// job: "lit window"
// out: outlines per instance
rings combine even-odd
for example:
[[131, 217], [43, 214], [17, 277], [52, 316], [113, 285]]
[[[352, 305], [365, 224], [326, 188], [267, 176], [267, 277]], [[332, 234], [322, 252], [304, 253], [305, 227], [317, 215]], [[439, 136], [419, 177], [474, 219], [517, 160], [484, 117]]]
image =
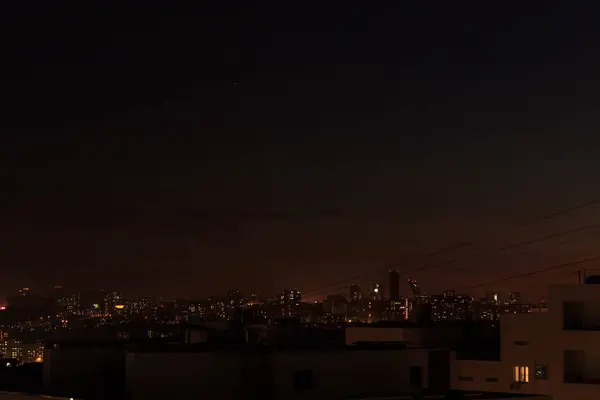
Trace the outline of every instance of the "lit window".
[[515, 382], [524, 383], [528, 383], [529, 381], [529, 370], [528, 366], [515, 366], [513, 369], [513, 381]]

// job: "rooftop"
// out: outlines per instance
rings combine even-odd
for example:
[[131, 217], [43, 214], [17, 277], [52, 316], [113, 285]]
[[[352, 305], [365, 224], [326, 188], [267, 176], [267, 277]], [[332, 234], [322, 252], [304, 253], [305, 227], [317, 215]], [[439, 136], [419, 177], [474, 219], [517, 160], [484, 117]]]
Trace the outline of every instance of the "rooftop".
[[[471, 399], [494, 400], [516, 399], [531, 400], [549, 400], [552, 398], [548, 396], [502, 393], [480, 392], [461, 392], [457, 391], [449, 394], [430, 394], [424, 393], [422, 399], [425, 400], [433, 399], [445, 400], [466, 400]], [[413, 395], [405, 394], [404, 395], [374, 396], [352, 397], [350, 399], [359, 400], [412, 400], [414, 399]]]
[[323, 352], [341, 352], [364, 351], [403, 351], [426, 350], [449, 350], [447, 349], [434, 349], [408, 348], [405, 343], [398, 342], [361, 343], [356, 345], [348, 346], [342, 343], [303, 343], [264, 345], [248, 345], [244, 343], [229, 343], [229, 344], [210, 342], [187, 344], [140, 344], [127, 346], [129, 352], [135, 353], [146, 352], [177, 352], [181, 353], [190, 352], [210, 352], [214, 351], [221, 352], [287, 352], [300, 351]]

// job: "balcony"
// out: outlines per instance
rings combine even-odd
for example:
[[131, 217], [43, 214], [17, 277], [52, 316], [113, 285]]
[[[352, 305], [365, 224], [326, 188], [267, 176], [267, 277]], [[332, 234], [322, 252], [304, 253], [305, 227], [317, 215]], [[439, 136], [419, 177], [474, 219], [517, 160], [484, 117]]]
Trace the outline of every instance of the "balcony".
[[600, 331], [600, 309], [595, 306], [597, 305], [585, 304], [582, 302], [571, 302], [567, 301], [563, 303], [563, 330], [575, 330], [579, 331], [583, 330], [588, 331]]
[[566, 350], [564, 353], [564, 363], [563, 367], [564, 373], [564, 383], [583, 384], [595, 384], [600, 385], [600, 354], [597, 352], [589, 352], [578, 350]]

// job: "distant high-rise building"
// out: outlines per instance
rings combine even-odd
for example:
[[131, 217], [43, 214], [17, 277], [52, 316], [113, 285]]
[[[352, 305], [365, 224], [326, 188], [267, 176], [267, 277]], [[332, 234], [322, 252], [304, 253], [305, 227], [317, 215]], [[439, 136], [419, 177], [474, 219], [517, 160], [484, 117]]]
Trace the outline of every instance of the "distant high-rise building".
[[399, 300], [400, 298], [400, 275], [398, 270], [390, 270], [389, 273], [389, 294], [390, 300]]
[[323, 303], [323, 307], [326, 312], [330, 314], [337, 315], [347, 315], [348, 307], [348, 301], [341, 293], [336, 295], [331, 295], [327, 296], [327, 298]]
[[416, 280], [412, 279], [408, 279], [408, 283], [412, 293], [413, 298], [414, 297], [419, 297], [421, 294], [421, 292]]
[[106, 292], [102, 290], [86, 290], [79, 293], [79, 314], [87, 316], [99, 314], [103, 312], [104, 304], [105, 302]]
[[281, 310], [281, 315], [286, 317], [295, 315], [298, 310], [300, 306], [301, 298], [301, 294], [298, 290], [294, 289], [289, 289], [291, 290], [286, 290], [279, 294], [278, 293], [277, 305]]
[[379, 284], [373, 284], [372, 289], [372, 291], [370, 295], [371, 300], [382, 300], [383, 298], [383, 294], [381, 288]]
[[118, 305], [122, 305], [122, 301], [121, 296], [119, 292], [108, 292], [105, 296], [103, 305], [105, 314], [109, 314], [109, 315], [115, 312], [116, 308], [114, 308]]
[[55, 314], [61, 317], [65, 315], [65, 311], [67, 306], [67, 301], [68, 295], [63, 286], [61, 285], [55, 285], [50, 292], [48, 296], [52, 302], [52, 307]]
[[521, 302], [521, 296], [520, 292], [513, 292], [509, 293], [509, 303], [512, 304], [520, 304]]
[[7, 303], [6, 307], [19, 314], [19, 318], [26, 320], [30, 320], [33, 318], [37, 318], [48, 315], [48, 301], [44, 297], [32, 294], [29, 292], [29, 288], [24, 288], [19, 290], [19, 294], [15, 295], [8, 295], [6, 299]]
[[233, 308], [240, 307], [242, 302], [242, 296], [238, 289], [234, 289], [236, 290], [230, 290], [227, 297], [228, 301], [228, 306], [229, 308]]
[[80, 295], [78, 292], [70, 294], [67, 298], [66, 301], [67, 304], [66, 307], [67, 314], [72, 315], [79, 315], [81, 310]]
[[351, 285], [350, 290], [350, 300], [353, 301], [357, 301], [362, 299], [362, 291], [359, 285]]
[[456, 292], [452, 290], [448, 290], [443, 292], [443, 297], [446, 298], [452, 298], [456, 296]]
[[498, 305], [500, 300], [499, 301], [499, 297], [498, 293], [494, 292], [487, 292], [485, 298], [487, 304]]

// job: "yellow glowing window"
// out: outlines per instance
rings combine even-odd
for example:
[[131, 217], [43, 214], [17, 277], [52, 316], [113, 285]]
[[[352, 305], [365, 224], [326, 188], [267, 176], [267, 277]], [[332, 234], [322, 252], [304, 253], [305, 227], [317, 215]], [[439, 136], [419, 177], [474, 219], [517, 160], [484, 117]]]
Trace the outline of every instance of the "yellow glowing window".
[[514, 366], [513, 369], [513, 380], [514, 382], [527, 383], [529, 382], [529, 370], [528, 366]]

